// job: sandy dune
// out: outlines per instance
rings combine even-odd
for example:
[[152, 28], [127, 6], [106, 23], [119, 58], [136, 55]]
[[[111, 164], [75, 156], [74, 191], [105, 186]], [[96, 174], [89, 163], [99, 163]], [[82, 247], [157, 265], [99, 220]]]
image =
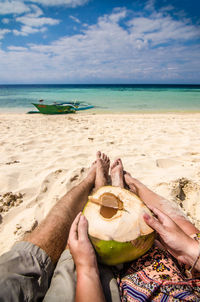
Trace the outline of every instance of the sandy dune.
[[97, 150], [101, 150], [109, 155], [112, 161], [118, 157], [122, 158], [125, 170], [130, 172], [151, 188], [171, 201], [175, 200], [200, 229], [200, 114], [154, 114], [108, 115], [83, 114], [59, 116], [29, 115], [20, 114], [0, 114], [0, 146], [1, 150], [0, 169], [0, 253], [7, 251], [15, 241], [21, 239], [23, 235], [31, 230], [43, 219], [50, 209], [63, 194], [86, 175], [87, 169], [93, 161]]

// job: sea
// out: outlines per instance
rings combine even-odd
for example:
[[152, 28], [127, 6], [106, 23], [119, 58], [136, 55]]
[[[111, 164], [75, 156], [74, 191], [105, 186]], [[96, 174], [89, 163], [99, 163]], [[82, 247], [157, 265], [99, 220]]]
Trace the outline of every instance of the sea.
[[68, 85], [53, 84], [49, 85], [0, 85], [0, 113], [24, 113], [36, 110], [32, 103], [37, 103], [40, 99], [44, 99], [44, 103], [50, 104], [56, 102], [61, 102], [78, 101], [93, 105], [94, 108], [86, 111], [92, 113], [149, 113], [192, 112], [200, 112], [200, 85], [149, 85], [145, 84], [137, 85], [132, 84], [94, 85]]

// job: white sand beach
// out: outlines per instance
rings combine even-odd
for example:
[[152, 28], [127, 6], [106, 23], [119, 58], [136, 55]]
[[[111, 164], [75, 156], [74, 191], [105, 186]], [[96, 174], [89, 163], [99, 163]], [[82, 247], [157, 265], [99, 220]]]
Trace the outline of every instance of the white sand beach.
[[0, 146], [1, 150], [0, 169], [0, 253], [7, 251], [17, 241], [23, 238], [24, 233], [31, 231], [45, 216], [59, 198], [82, 179], [95, 158], [96, 151], [101, 150], [110, 156], [111, 162], [118, 157], [122, 158], [124, 169], [143, 182], [158, 193], [172, 201], [176, 201], [195, 224], [200, 229], [200, 113], [195, 114], [117, 114], [108, 115], [94, 114], [82, 114], [59, 116], [32, 115], [20, 114], [0, 114]]

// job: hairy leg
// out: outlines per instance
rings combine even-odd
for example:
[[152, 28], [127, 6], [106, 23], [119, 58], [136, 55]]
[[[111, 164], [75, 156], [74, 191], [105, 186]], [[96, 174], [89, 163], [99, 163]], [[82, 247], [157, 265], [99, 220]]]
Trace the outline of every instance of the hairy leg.
[[152, 191], [139, 181], [131, 176], [129, 173], [125, 173], [124, 176], [125, 181], [131, 191], [140, 197], [140, 199], [148, 206], [146, 207], [152, 208], [156, 207], [157, 208], [172, 218], [186, 234], [190, 235], [198, 232], [198, 229], [189, 221], [184, 213], [179, 209], [178, 205], [174, 202], [174, 203], [167, 200], [163, 197], [157, 194]]
[[88, 199], [88, 196], [93, 187], [95, 182], [96, 172], [96, 163], [94, 163], [91, 168], [89, 172], [87, 177], [78, 185], [73, 188], [59, 200], [57, 204], [53, 207], [47, 216], [35, 230], [31, 233], [25, 236], [24, 240], [32, 243], [42, 248], [50, 257], [55, 264], [57, 262], [66, 245], [68, 238], [70, 228], [73, 221], [77, 214], [82, 211]]
[[120, 158], [116, 160], [115, 160], [111, 167], [110, 173], [111, 175], [112, 186], [118, 186], [122, 188], [124, 188], [124, 182], [123, 169], [123, 165], [121, 160]]

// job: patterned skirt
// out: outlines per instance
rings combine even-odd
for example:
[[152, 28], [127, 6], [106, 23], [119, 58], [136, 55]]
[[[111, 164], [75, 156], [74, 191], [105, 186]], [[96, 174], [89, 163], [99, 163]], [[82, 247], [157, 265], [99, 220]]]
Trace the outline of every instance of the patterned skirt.
[[148, 301], [193, 301], [200, 302], [200, 273], [198, 273], [199, 277], [195, 277], [194, 279], [187, 279], [184, 273], [185, 267], [179, 265], [175, 258], [172, 257], [169, 253], [154, 246], [148, 252], [148, 253], [131, 263], [124, 265], [124, 269], [115, 275], [118, 282], [120, 293], [121, 301], [126, 302], [131, 301], [139, 301], [143, 302]]

